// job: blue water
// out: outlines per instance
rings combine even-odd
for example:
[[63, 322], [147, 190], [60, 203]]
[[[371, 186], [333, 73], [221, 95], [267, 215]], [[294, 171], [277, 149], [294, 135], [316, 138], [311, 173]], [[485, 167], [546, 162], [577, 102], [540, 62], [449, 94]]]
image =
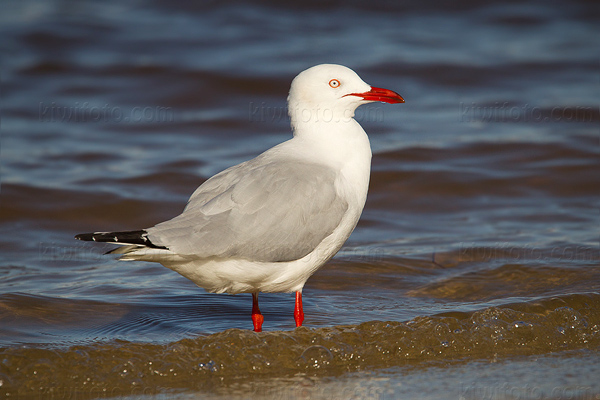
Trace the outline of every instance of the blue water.
[[[150, 362], [151, 352], [143, 348], [133, 357], [122, 353], [121, 341], [173, 348], [180, 339], [207, 340], [229, 329], [250, 329], [250, 296], [210, 295], [172, 271], [151, 263], [122, 263], [104, 254], [111, 246], [76, 242], [72, 237], [79, 232], [142, 229], [177, 215], [194, 189], [208, 177], [291, 137], [285, 102], [290, 82], [297, 73], [317, 63], [340, 63], [353, 69], [369, 84], [398, 91], [407, 102], [400, 105], [373, 104], [359, 108], [356, 117], [369, 135], [374, 153], [370, 191], [361, 222], [341, 252], [309, 280], [304, 291], [305, 324], [322, 341], [329, 336], [324, 330], [348, 325], [367, 336], [361, 323], [435, 321], [441, 313], [487, 312], [495, 307], [541, 307], [530, 312], [545, 317], [566, 306], [586, 321], [558, 358], [577, 366], [582, 386], [593, 383], [598, 331], [591, 318], [600, 312], [597, 296], [600, 290], [599, 183], [599, 64], [600, 10], [594, 2], [475, 2], [445, 3], [271, 2], [201, 3], [125, 1], [3, 1], [0, 19], [0, 72], [2, 107], [0, 131], [0, 350], [6, 363], [0, 366], [0, 394], [44, 381], [23, 374], [48, 356], [34, 351], [49, 346], [61, 349], [58, 358], [78, 360], [71, 346], [97, 347], [121, 362]], [[288, 373], [306, 374], [336, 390], [336, 381], [379, 389], [379, 379], [393, 381], [391, 392], [376, 392], [379, 398], [403, 398], [396, 385], [407, 371], [385, 361], [363, 368], [360, 376], [344, 375], [343, 362], [320, 374], [302, 367]], [[510, 343], [495, 366], [492, 351], [474, 350], [469, 366], [511, 379], [521, 378], [518, 356], [551, 358], [558, 347], [525, 346], [507, 331]], [[261, 307], [278, 352], [265, 355], [275, 366], [286, 354], [277, 336], [283, 332], [295, 338], [292, 294], [261, 294]], [[438, 369], [418, 369], [410, 376], [430, 382], [429, 398], [445, 398], [444, 377], [462, 373], [446, 357]], [[559, 383], [565, 369], [540, 367], [529, 367], [544, 395], [553, 398], [549, 382], [566, 389], [578, 380]], [[98, 376], [104, 365], [72, 361], [97, 387], [127, 387], [127, 377]], [[247, 395], [256, 389], [226, 383], [224, 391], [166, 381], [160, 386], [219, 396]], [[562, 321], [546, 320], [531, 333], [533, 339], [565, 328]], [[271, 371], [267, 377], [283, 384], [270, 387], [276, 393], [285, 389], [289, 375]], [[64, 372], [47, 378], [80, 391]], [[424, 330], [410, 346], [428, 348], [429, 332]], [[376, 333], [391, 347], [396, 338], [384, 327]], [[233, 375], [248, 376], [235, 365], [224, 362]], [[141, 382], [161, 394], [155, 381], [141, 377]], [[495, 387], [489, 377], [481, 376], [480, 384]], [[457, 389], [451, 398], [469, 397]], [[482, 342], [474, 330], [471, 344]], [[342, 338], [339, 347], [355, 345]], [[47, 361], [60, 371], [60, 361]], [[183, 363], [182, 372], [196, 368]]]

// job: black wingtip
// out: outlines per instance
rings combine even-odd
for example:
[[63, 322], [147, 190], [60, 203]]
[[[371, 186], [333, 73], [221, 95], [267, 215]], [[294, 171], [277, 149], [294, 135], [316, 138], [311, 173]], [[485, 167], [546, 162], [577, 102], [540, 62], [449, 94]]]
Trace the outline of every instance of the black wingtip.
[[85, 233], [81, 234], [78, 234], [74, 236], [75, 239], [85, 241], [94, 241], [93, 234], [94, 233]]
[[85, 241], [106, 242], [110, 243], [129, 244], [149, 247], [154, 248], [167, 249], [166, 247], [154, 245], [147, 236], [147, 232], [144, 230], [139, 230], [135, 231], [115, 232], [104, 232], [86, 233], [75, 235], [75, 239]]

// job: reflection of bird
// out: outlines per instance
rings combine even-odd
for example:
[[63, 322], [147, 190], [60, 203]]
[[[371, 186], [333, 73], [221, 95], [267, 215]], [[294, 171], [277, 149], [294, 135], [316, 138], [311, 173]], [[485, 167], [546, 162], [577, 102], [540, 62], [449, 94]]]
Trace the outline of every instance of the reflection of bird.
[[307, 279], [339, 250], [357, 224], [366, 200], [370, 171], [371, 152], [367, 134], [353, 118], [355, 110], [359, 105], [375, 101], [394, 103], [404, 102], [401, 96], [392, 91], [369, 86], [353, 71], [343, 66], [324, 64], [303, 71], [292, 82], [288, 102], [293, 131], [293, 138], [270, 149], [253, 159], [230, 168], [208, 179], [194, 192], [182, 214], [170, 220], [144, 230], [124, 232], [100, 232], [76, 235], [76, 239], [120, 244], [126, 246], [110, 251], [123, 259], [158, 262], [186, 277], [210, 292], [253, 293], [252, 319], [255, 331], [261, 332], [263, 319], [258, 306], [258, 292], [296, 292], [295, 319], [297, 327], [303, 324], [301, 291]]

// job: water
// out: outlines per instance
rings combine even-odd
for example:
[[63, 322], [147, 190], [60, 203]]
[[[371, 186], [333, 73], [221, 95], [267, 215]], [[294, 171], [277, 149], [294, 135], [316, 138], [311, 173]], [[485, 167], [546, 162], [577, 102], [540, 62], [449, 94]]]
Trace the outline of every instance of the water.
[[[599, 399], [600, 387], [597, 382], [600, 335], [599, 151], [598, 8], [593, 2], [501, 2], [413, 5], [388, 2], [370, 5], [342, 2], [201, 4], [129, 1], [86, 1], [4, 2], [1, 19], [2, 95], [0, 226], [0, 396], [8, 398], [326, 398]], [[150, 263], [122, 263], [103, 255], [111, 246], [76, 242], [72, 235], [92, 230], [141, 229], [177, 215], [196, 186], [214, 173], [256, 155], [290, 136], [285, 100], [291, 79], [304, 68], [327, 61], [351, 66], [368, 83], [398, 91], [406, 104], [362, 106], [356, 116], [369, 135], [374, 152], [370, 194], [360, 223], [342, 251], [308, 281], [304, 291], [305, 327], [294, 329], [292, 294], [262, 294], [265, 333], [250, 332], [251, 295], [210, 295], [170, 270]]]

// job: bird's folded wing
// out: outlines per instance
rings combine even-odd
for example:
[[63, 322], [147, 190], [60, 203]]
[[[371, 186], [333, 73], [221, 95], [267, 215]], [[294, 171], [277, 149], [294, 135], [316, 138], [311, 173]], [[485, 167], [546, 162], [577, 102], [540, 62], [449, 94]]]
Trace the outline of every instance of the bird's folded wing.
[[267, 262], [279, 262], [296, 260], [312, 252], [324, 238], [330, 235], [339, 224], [348, 208], [348, 203], [336, 192], [334, 171], [326, 166], [298, 161], [267, 160], [259, 157], [217, 174], [199, 187], [190, 199], [184, 212], [175, 218], [148, 229], [148, 235], [153, 243], [167, 247], [173, 252], [182, 256], [238, 258]]

